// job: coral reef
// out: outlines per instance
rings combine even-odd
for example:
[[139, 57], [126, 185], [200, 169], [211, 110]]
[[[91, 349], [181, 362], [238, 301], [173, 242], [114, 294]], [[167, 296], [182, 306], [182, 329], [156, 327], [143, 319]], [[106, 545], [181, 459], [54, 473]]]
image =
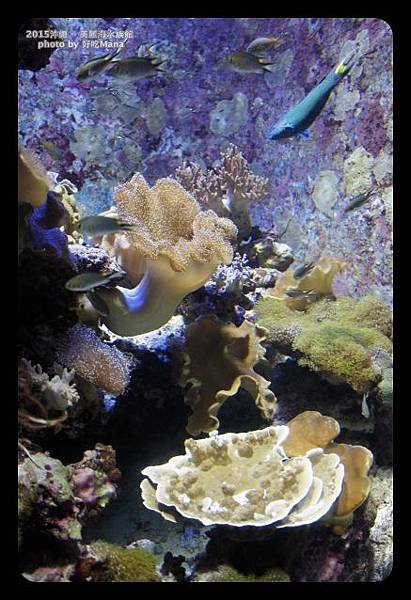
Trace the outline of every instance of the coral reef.
[[191, 384], [185, 396], [185, 401], [193, 411], [187, 425], [187, 432], [195, 436], [203, 432], [210, 432], [218, 429], [219, 423], [217, 416], [218, 411], [227, 398], [236, 394], [240, 386], [244, 387], [254, 399], [264, 419], [272, 418], [275, 408], [275, 395], [268, 387], [269, 383], [252, 369], [265, 354], [261, 342], [264, 338], [261, 329], [245, 320], [240, 327], [230, 324], [225, 324], [213, 318], [208, 318], [193, 323], [186, 328], [186, 342], [183, 351], [183, 365], [179, 385], [184, 386]]
[[[393, 562], [392, 466], [393, 456], [392, 255], [393, 194], [392, 33], [387, 22], [376, 18], [68, 18], [30, 19], [19, 29], [18, 220], [18, 519], [19, 570], [28, 582], [335, 582], [380, 581], [389, 575]], [[267, 140], [267, 127], [314, 89], [334, 64], [354, 54], [352, 69], [335, 90], [306, 133], [286, 141]], [[162, 63], [161, 74], [119, 81], [103, 68], [134, 56]], [[130, 222], [132, 229], [93, 238], [77, 229], [80, 218], [100, 214]], [[234, 70], [230, 58], [267, 39], [258, 58], [271, 66], [256, 73]], [[65, 288], [72, 277], [84, 273], [117, 274], [117, 280], [84, 293]], [[98, 66], [89, 78], [76, 77], [86, 64]]]
[[[41, 144], [44, 139], [51, 139], [64, 149], [65, 176], [76, 182], [87, 205], [106, 211], [111, 202], [110, 188], [137, 170], [154, 181], [171, 173], [185, 160], [198, 161], [200, 156], [208, 166], [218, 159], [228, 140], [240, 149], [256, 174], [269, 176], [272, 193], [251, 209], [253, 222], [268, 231], [292, 214], [299, 226], [298, 234], [291, 225], [283, 241], [297, 251], [296, 236], [301, 255], [313, 255], [320, 244], [323, 254], [342, 254], [349, 265], [342, 280], [345, 294], [360, 296], [377, 289], [386, 302], [391, 302], [392, 262], [389, 258], [391, 226], [386, 214], [381, 214], [383, 200], [376, 196], [376, 208], [371, 212], [360, 210], [344, 220], [338, 215], [347, 195], [342, 183], [345, 161], [361, 146], [371, 157], [374, 164], [383, 154], [392, 158], [392, 31], [386, 22], [377, 18], [291, 19], [284, 18], [228, 19], [200, 18], [183, 20], [133, 19], [62, 19], [53, 19], [53, 30], [62, 30], [70, 40], [79, 41], [84, 30], [131, 31], [133, 35], [127, 43], [127, 54], [136, 54], [143, 38], [151, 40], [168, 60], [169, 73], [125, 86], [113, 85], [105, 74], [95, 81], [79, 84], [74, 76], [79, 65], [90, 59], [93, 50], [80, 45], [76, 52], [54, 51], [46, 68], [36, 72], [37, 87], [31, 71], [19, 71], [20, 134], [23, 142], [38, 152], [47, 169], [51, 168], [52, 160]], [[311, 128], [311, 138], [287, 144], [264, 142], [268, 122], [299, 100], [318, 83], [334, 63], [352, 50], [357, 50], [358, 60]], [[223, 62], [230, 53], [246, 47], [256, 37], [266, 36], [269, 31], [283, 39], [283, 45], [268, 57], [275, 59], [272, 73], [245, 75], [233, 72]], [[333, 171], [338, 179], [339, 196], [333, 208], [334, 218], [322, 213], [312, 201], [313, 186], [321, 171]], [[95, 152], [105, 158], [96, 162], [104, 177], [89, 162], [80, 148], [78, 157], [67, 151], [78, 129], [104, 127], [103, 143]], [[167, 124], [155, 138], [146, 130], [146, 109], [161, 100], [167, 115]], [[139, 149], [138, 165], [126, 160], [125, 147]], [[210, 131], [210, 112], [213, 116], [216, 133]], [[35, 58], [52, 50], [36, 50]], [[105, 110], [100, 109], [104, 98]]]
[[267, 329], [267, 340], [285, 354], [296, 356], [300, 365], [306, 366], [335, 381], [346, 382], [360, 394], [368, 391], [382, 380], [381, 369], [374, 365], [375, 358], [381, 350], [391, 353], [393, 344], [389, 338], [391, 329], [391, 314], [389, 308], [383, 303], [374, 297], [365, 297], [359, 300], [341, 297], [334, 301], [326, 299], [321, 300], [308, 307], [305, 312], [295, 311], [287, 307], [285, 303], [278, 299], [265, 297], [255, 306], [259, 324]]
[[159, 180], [151, 190], [141, 175], [137, 174], [128, 182], [119, 188], [116, 193], [117, 213], [119, 217], [135, 225], [135, 230], [120, 234], [114, 234], [114, 240], [103, 240], [103, 244], [111, 245], [115, 253], [120, 255], [119, 261], [122, 267], [133, 275], [140, 273], [141, 282], [131, 290], [117, 287], [113, 290], [102, 290], [98, 293], [109, 307], [109, 316], [102, 319], [107, 328], [120, 335], [136, 335], [156, 329], [167, 322], [184, 296], [198, 288], [206, 282], [220, 263], [229, 263], [234, 255], [230, 242], [236, 235], [236, 226], [228, 219], [219, 217], [211, 210], [201, 212], [198, 204], [191, 195], [172, 179]]

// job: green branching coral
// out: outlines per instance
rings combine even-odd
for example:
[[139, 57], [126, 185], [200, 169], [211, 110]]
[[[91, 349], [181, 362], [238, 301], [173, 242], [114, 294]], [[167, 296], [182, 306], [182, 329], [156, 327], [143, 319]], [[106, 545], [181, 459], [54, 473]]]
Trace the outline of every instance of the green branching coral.
[[146, 550], [140, 549], [123, 548], [114, 544], [99, 540], [91, 544], [90, 549], [103, 563], [103, 567], [104, 577], [106, 581], [117, 582], [153, 582], [161, 580], [156, 571], [156, 559], [154, 555]]
[[367, 296], [359, 300], [343, 297], [334, 301], [326, 299], [313, 304], [303, 313], [294, 311], [287, 307], [285, 303], [270, 297], [263, 298], [256, 307], [259, 324], [266, 328], [268, 332], [267, 339], [282, 352], [297, 355], [299, 363], [336, 380], [348, 383], [357, 393], [364, 393], [383, 379], [381, 371], [374, 358], [382, 351], [389, 353], [393, 350], [390, 338], [392, 330], [390, 309], [376, 298]]

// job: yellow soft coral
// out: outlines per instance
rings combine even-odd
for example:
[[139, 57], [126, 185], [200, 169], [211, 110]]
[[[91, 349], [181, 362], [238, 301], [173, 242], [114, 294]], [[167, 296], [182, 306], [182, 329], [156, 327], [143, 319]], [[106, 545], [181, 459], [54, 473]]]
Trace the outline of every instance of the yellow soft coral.
[[149, 332], [160, 327], [169, 320], [183, 297], [202, 286], [212, 275], [219, 264], [232, 262], [233, 251], [230, 241], [236, 237], [237, 229], [229, 219], [219, 217], [211, 210], [201, 212], [198, 203], [180, 184], [169, 178], [159, 180], [153, 188], [149, 187], [142, 175], [136, 173], [131, 180], [118, 188], [116, 194], [117, 211], [111, 213], [135, 225], [134, 231], [103, 237], [102, 245], [120, 256], [120, 263], [126, 270], [129, 265], [133, 284], [139, 281], [134, 289], [120, 288], [95, 290], [108, 307], [109, 315], [102, 320], [110, 330], [118, 335], [131, 336]]
[[40, 161], [35, 155], [19, 144], [18, 155], [18, 199], [28, 203], [35, 207], [38, 207], [45, 203], [48, 191], [53, 189], [54, 185], [46, 170], [43, 166]]
[[[285, 300], [288, 307], [297, 310], [304, 310], [315, 300], [328, 296], [333, 296], [332, 285], [333, 280], [336, 275], [345, 268], [346, 263], [336, 257], [330, 256], [322, 256], [316, 263], [313, 269], [300, 279], [294, 278], [294, 269], [288, 268], [277, 281], [275, 286], [268, 294], [277, 299]], [[290, 288], [295, 289], [301, 292], [312, 292], [316, 295], [299, 298], [293, 298], [288, 296], [286, 292]]]
[[341, 493], [336, 504], [326, 519], [329, 524], [334, 526], [334, 533], [342, 533], [351, 521], [353, 512], [366, 500], [370, 492], [371, 482], [368, 473], [373, 461], [373, 455], [368, 449], [362, 446], [337, 443], [333, 441], [340, 433], [339, 423], [331, 417], [327, 417], [316, 411], [306, 411], [298, 415], [287, 424], [289, 428], [289, 434], [283, 446], [287, 456], [294, 457], [310, 451], [316, 448], [322, 448], [326, 454], [337, 454], [344, 468], [344, 478]]
[[264, 419], [272, 418], [276, 401], [274, 393], [268, 389], [269, 382], [254, 371], [253, 367], [266, 353], [260, 343], [265, 338], [262, 329], [246, 321], [239, 327], [221, 322], [213, 318], [207, 318], [189, 325], [186, 331], [186, 345], [184, 351], [184, 365], [179, 385], [192, 384], [185, 397], [185, 402], [192, 408], [193, 412], [188, 421], [187, 430], [191, 435], [198, 435], [202, 432], [209, 432], [218, 428], [219, 422], [216, 415], [226, 399], [236, 394], [240, 386], [246, 389], [253, 397]]

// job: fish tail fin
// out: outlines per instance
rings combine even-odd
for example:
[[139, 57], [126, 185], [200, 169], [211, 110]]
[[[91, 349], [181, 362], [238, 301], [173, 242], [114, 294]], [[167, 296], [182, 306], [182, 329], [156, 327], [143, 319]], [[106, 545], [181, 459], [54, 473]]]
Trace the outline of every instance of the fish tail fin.
[[117, 48], [109, 58], [110, 62], [117, 62], [121, 59], [119, 56], [125, 49], [128, 42], [130, 38], [127, 38], [119, 48]]
[[131, 231], [135, 229], [137, 227], [134, 225], [129, 223], [121, 222], [123, 223], [119, 223], [119, 227], [120, 227], [122, 231]]
[[271, 72], [271, 73], [275, 72], [276, 67], [276, 63], [266, 63], [262, 64], [264, 71]]
[[154, 64], [154, 66], [156, 70], [161, 72], [165, 72], [165, 69], [161, 67], [167, 62], [167, 59], [164, 60], [158, 63]]
[[343, 77], [348, 73], [354, 64], [355, 62], [354, 58], [355, 54], [355, 50], [352, 50], [349, 54], [344, 57], [343, 60], [339, 63], [335, 69], [335, 74], [340, 76]]

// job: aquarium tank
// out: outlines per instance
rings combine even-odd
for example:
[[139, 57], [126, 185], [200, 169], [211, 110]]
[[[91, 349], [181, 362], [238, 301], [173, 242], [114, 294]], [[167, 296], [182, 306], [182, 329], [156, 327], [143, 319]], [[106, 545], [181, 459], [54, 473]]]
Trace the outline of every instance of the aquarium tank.
[[19, 578], [25, 582], [185, 582], [379, 582], [392, 572], [392, 418], [393, 404], [392, 303], [393, 210], [392, 29], [379, 18], [57, 18], [32, 18], [18, 26], [18, 522]]

